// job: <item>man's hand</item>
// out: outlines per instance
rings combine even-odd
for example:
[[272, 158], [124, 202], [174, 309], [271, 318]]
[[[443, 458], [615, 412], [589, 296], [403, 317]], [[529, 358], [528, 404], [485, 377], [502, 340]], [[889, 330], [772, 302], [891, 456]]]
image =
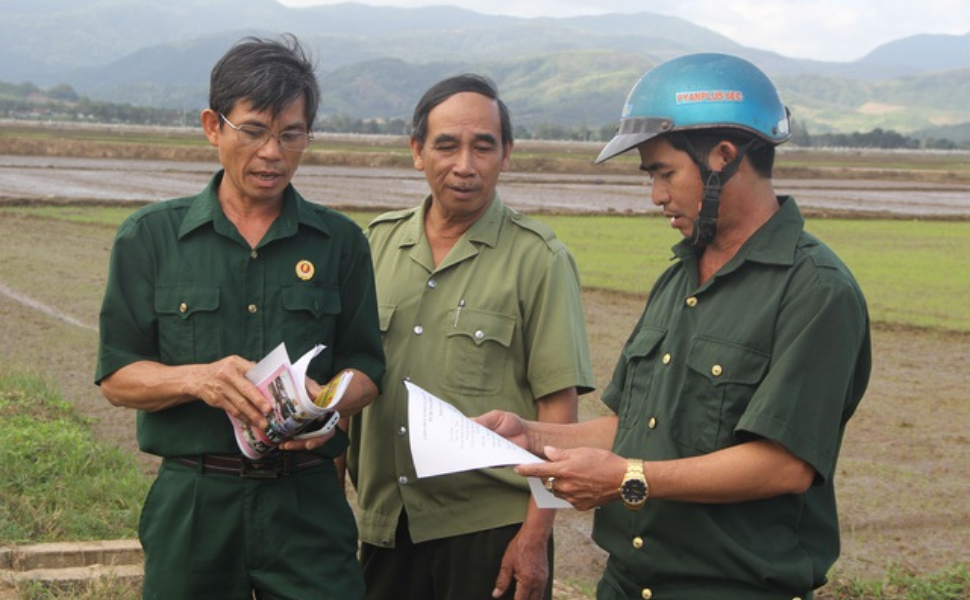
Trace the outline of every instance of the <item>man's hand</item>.
[[548, 562], [548, 537], [541, 540], [530, 540], [520, 531], [509, 545], [503, 557], [498, 578], [492, 596], [498, 598], [505, 594], [513, 580], [515, 581], [515, 593], [514, 600], [542, 600], [550, 574]]
[[627, 461], [623, 458], [606, 450], [591, 448], [579, 448], [564, 450], [547, 446], [544, 453], [551, 462], [517, 465], [514, 470], [520, 475], [537, 477], [545, 481], [550, 477], [554, 478], [551, 491], [554, 495], [567, 501], [579, 510], [586, 510], [610, 503], [620, 498], [618, 489], [626, 471]]
[[494, 410], [474, 418], [473, 421], [486, 428], [491, 430], [515, 444], [527, 450], [529, 449], [527, 436], [528, 428], [525, 420], [513, 413], [504, 411]]
[[244, 375], [256, 364], [237, 356], [230, 356], [215, 362], [198, 366], [193, 373], [194, 377], [187, 382], [187, 391], [190, 395], [200, 399], [211, 406], [222, 409], [239, 420], [262, 429], [269, 425], [265, 417], [272, 408], [270, 403]]
[[245, 423], [264, 429], [268, 424], [265, 416], [271, 409], [271, 405], [253, 384], [245, 378], [245, 373], [255, 364], [238, 356], [230, 356], [212, 363], [170, 366], [151, 361], [139, 361], [121, 368], [101, 381], [101, 392], [113, 405], [153, 412], [164, 410], [186, 403], [200, 400], [212, 406], [223, 410]]

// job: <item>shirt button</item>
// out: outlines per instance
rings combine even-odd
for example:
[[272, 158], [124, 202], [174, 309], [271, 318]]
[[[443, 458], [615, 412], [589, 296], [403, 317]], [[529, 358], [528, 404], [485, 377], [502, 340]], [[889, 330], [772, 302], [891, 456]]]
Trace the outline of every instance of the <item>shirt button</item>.
[[643, 539], [638, 536], [633, 538], [632, 543], [633, 547], [636, 549], [640, 549], [643, 547], [644, 543]]
[[481, 330], [476, 330], [474, 334], [474, 337], [479, 340], [483, 339], [485, 335], [483, 331]]
[[662, 362], [664, 365], [668, 365], [671, 361], [672, 358], [670, 353], [665, 353], [662, 358]]
[[416, 335], [421, 335], [423, 332], [423, 327], [420, 325], [416, 325], [413, 330]]
[[711, 370], [712, 375], [716, 377], [720, 377], [723, 373], [723, 369], [721, 365], [717, 364], [714, 364]]
[[651, 600], [652, 596], [652, 590], [649, 588], [644, 588], [641, 592], [641, 598], [644, 600]]
[[258, 252], [255, 250], [254, 249], [251, 253], [251, 258], [255, 260], [256, 259], [258, 258]]
[[399, 484], [403, 486], [408, 484], [408, 477], [405, 475], [401, 475], [398, 479]]
[[686, 299], [686, 305], [691, 308], [696, 307], [698, 301], [696, 297], [691, 296]]
[[255, 304], [252, 304], [248, 305], [248, 312], [251, 314], [255, 314], [258, 310], [256, 305]]
[[436, 286], [436, 280], [434, 279], [430, 279], [429, 281], [428, 279], [427, 285], [429, 288], [434, 289]]
[[187, 304], [183, 302], [179, 305], [179, 309], [180, 313], [186, 313], [188, 309], [188, 308]]
[[651, 429], [655, 429], [657, 425], [657, 420], [655, 417], [651, 417], [648, 421], [648, 427]]
[[402, 436], [406, 435], [407, 431], [406, 427], [402, 425], [398, 428], [397, 435]]

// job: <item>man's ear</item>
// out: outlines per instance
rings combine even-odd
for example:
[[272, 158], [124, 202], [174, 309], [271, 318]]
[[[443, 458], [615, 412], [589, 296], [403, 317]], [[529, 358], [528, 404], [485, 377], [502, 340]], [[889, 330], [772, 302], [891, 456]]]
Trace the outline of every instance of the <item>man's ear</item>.
[[212, 145], [218, 147], [219, 143], [219, 138], [222, 132], [221, 127], [221, 119], [220, 115], [211, 109], [207, 109], [203, 110], [200, 116], [201, 125], [207, 138]]
[[738, 155], [739, 151], [737, 146], [733, 143], [726, 140], [721, 140], [713, 149], [709, 158], [709, 164], [712, 169], [716, 171], [722, 171], [726, 165], [731, 163]]
[[409, 144], [412, 154], [412, 159], [414, 168], [419, 171], [424, 171], [424, 163], [422, 154], [423, 146], [418, 140], [413, 137], [409, 138]]
[[507, 142], [503, 144], [503, 154], [501, 166], [501, 171], [507, 171], [510, 165], [510, 160], [514, 146], [512, 142]]

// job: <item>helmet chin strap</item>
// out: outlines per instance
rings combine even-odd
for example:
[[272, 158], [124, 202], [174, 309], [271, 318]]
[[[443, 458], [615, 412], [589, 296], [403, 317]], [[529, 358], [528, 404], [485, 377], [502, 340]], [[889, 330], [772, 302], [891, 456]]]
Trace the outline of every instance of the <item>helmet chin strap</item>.
[[689, 150], [688, 153], [699, 168], [704, 184], [704, 189], [700, 212], [693, 224], [693, 229], [690, 241], [691, 245], [700, 248], [704, 248], [712, 242], [716, 234], [716, 224], [719, 208], [720, 198], [723, 187], [737, 171], [746, 152], [756, 140], [752, 139], [737, 147], [738, 152], [735, 158], [724, 166], [721, 171], [714, 171], [708, 164], [706, 158], [700, 156], [685, 136], [683, 140]]

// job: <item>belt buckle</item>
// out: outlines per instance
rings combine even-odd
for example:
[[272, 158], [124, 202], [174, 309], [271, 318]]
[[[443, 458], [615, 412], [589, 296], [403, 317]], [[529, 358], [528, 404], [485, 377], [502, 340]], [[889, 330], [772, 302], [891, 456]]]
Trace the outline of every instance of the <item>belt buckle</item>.
[[274, 456], [255, 460], [251, 460], [243, 457], [240, 468], [240, 477], [251, 479], [274, 479], [279, 477], [286, 463], [281, 460], [279, 456]]

